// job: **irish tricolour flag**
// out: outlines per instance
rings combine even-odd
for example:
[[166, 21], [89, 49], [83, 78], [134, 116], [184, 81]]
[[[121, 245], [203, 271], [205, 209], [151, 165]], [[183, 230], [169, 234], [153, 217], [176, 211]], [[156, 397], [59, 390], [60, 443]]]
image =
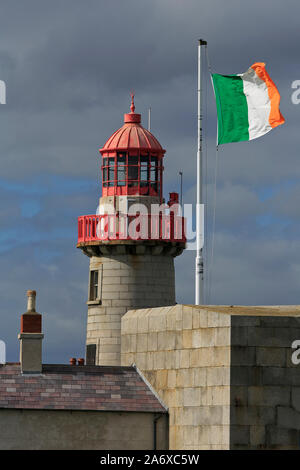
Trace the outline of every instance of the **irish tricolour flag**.
[[244, 74], [228, 75], [212, 74], [212, 77], [216, 100], [218, 120], [218, 144], [233, 142], [252, 140], [265, 134], [274, 128], [284, 123], [284, 119], [280, 112], [279, 106], [280, 100], [280, 95], [274, 83], [267, 72], [264, 63], [254, 63]]

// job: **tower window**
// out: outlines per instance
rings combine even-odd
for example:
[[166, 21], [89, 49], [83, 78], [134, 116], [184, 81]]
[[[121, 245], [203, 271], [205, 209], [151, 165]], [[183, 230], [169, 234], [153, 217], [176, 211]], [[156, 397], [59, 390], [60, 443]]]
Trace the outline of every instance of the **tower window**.
[[99, 299], [99, 274], [98, 270], [92, 270], [94, 271], [90, 271], [90, 285], [89, 300], [92, 301]]
[[96, 348], [97, 348], [96, 344], [90, 344], [86, 345], [86, 365], [95, 365], [96, 363]]

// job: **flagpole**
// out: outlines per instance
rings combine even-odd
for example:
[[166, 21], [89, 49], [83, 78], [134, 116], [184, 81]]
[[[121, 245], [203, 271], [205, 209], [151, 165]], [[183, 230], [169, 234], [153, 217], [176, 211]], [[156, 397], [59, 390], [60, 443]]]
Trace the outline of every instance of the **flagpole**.
[[202, 203], [202, 126], [201, 97], [202, 93], [201, 80], [201, 50], [202, 46], [207, 46], [207, 41], [200, 39], [198, 42], [198, 86], [197, 90], [198, 102], [198, 110], [197, 114], [198, 134], [197, 157], [197, 191], [196, 214], [196, 251], [195, 274], [195, 304], [200, 305], [204, 303], [203, 294], [203, 281], [204, 277], [203, 273], [204, 269], [203, 264], [203, 256], [202, 252], [204, 236], [203, 212], [201, 207]]

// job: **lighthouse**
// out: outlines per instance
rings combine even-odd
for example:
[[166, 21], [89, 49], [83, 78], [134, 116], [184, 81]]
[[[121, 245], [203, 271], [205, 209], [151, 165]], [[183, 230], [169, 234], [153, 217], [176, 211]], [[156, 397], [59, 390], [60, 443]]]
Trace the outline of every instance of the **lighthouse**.
[[165, 151], [153, 134], [141, 125], [141, 115], [135, 112], [134, 95], [131, 95], [131, 112], [124, 114], [124, 125], [114, 133], [100, 150], [101, 157], [102, 191], [96, 215], [85, 215], [78, 218], [78, 247], [90, 258], [89, 273], [87, 328], [86, 341], [86, 364], [105, 365], [120, 365], [121, 335], [121, 318], [128, 310], [175, 305], [175, 281], [174, 258], [182, 253], [186, 243], [184, 219], [178, 201], [178, 193], [171, 193], [167, 204], [163, 197], [163, 183]]

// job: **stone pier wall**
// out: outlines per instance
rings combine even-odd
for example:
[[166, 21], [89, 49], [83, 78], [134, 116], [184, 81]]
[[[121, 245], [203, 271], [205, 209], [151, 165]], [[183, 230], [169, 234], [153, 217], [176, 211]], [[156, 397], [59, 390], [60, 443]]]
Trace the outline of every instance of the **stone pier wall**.
[[169, 408], [170, 424], [170, 449], [300, 449], [300, 365], [293, 364], [291, 358], [294, 351], [292, 344], [294, 340], [300, 339], [300, 307], [224, 307], [220, 306], [204, 307], [176, 305], [177, 306], [130, 311], [122, 318], [122, 365], [136, 364]]
[[170, 307], [131, 311], [124, 316], [122, 322], [122, 365], [134, 363], [138, 366], [169, 409], [170, 420], [169, 425], [170, 449], [227, 449], [229, 445], [230, 393], [230, 316], [181, 305]]

